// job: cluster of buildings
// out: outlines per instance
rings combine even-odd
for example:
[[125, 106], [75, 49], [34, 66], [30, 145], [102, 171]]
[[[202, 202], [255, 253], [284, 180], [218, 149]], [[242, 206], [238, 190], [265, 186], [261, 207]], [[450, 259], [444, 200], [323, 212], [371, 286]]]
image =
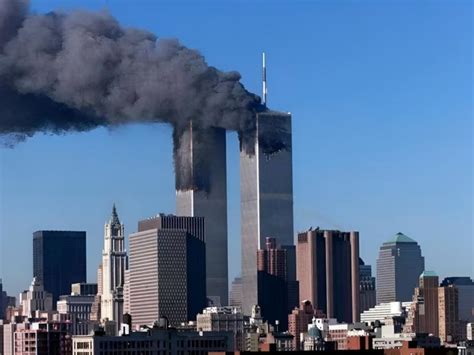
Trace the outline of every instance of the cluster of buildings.
[[[447, 278], [439, 284], [438, 276], [425, 270], [421, 247], [413, 240], [400, 232], [381, 246], [374, 278], [371, 267], [359, 257], [359, 233], [355, 231], [323, 230], [318, 227], [293, 235], [293, 200], [291, 138], [291, 114], [267, 111], [257, 114], [257, 129], [254, 136], [243, 140], [240, 159], [242, 264], [241, 277], [234, 279], [229, 293], [227, 233], [226, 136], [222, 129], [191, 127], [180, 136], [178, 168], [189, 173], [184, 184], [178, 170], [176, 183], [177, 215], [160, 214], [138, 222], [137, 231], [129, 235], [127, 249], [124, 227], [114, 206], [109, 221], [105, 224], [102, 261], [97, 270], [97, 283], [86, 283], [86, 233], [78, 231], [38, 231], [33, 234], [33, 280], [28, 290], [20, 294], [18, 304], [0, 288], [0, 347], [4, 355], [83, 354], [180, 354], [243, 351], [355, 350], [421, 354], [424, 348], [435, 348], [440, 351], [470, 351], [474, 318], [474, 282], [469, 278]], [[277, 132], [279, 145], [269, 139], [268, 131]]]

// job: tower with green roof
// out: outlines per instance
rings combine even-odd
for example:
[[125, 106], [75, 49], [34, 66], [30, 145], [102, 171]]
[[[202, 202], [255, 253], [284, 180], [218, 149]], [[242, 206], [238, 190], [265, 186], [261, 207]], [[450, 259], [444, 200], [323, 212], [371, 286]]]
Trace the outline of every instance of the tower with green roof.
[[417, 242], [403, 233], [399, 232], [385, 242], [380, 248], [377, 263], [377, 290], [376, 295], [377, 299], [377, 303], [383, 303], [397, 301], [411, 301], [415, 287], [417, 287], [420, 275], [424, 270], [424, 258], [421, 253], [421, 249]]

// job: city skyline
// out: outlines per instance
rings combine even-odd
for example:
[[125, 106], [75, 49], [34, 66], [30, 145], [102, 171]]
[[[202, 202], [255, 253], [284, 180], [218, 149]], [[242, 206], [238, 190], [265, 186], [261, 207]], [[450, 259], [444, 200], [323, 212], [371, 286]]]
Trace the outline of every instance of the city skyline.
[[[319, 144], [304, 145], [301, 141], [309, 138], [304, 131], [310, 122], [313, 108], [316, 116], [324, 113], [315, 104], [310, 108], [306, 102], [299, 104], [284, 97], [294, 94], [284, 83], [288, 80], [282, 61], [285, 57], [273, 41], [269, 41], [267, 51], [269, 55], [269, 106], [290, 110], [293, 116], [295, 213], [295, 232], [306, 229], [313, 223], [320, 223], [322, 228], [351, 229], [359, 230], [361, 257], [375, 267], [376, 251], [385, 240], [398, 231], [405, 233], [419, 242], [426, 259], [426, 269], [436, 269], [441, 276], [473, 276], [472, 265], [465, 257], [469, 255], [469, 248], [437, 248], [432, 241], [443, 242], [441, 238], [450, 231], [459, 231], [460, 244], [472, 242], [472, 227], [468, 224], [472, 205], [464, 195], [469, 187], [470, 169], [461, 165], [470, 155], [452, 156], [435, 143], [439, 123], [454, 123], [440, 116], [436, 125], [423, 127], [402, 121], [415, 131], [397, 131], [396, 122], [383, 122], [382, 137], [373, 132], [366, 139], [375, 138], [374, 146], [357, 147], [358, 139], [349, 142], [342, 148], [332, 145], [319, 151]], [[87, 231], [88, 282], [94, 281], [94, 271], [99, 264], [102, 226], [112, 202], [116, 202], [125, 222], [125, 236], [131, 235], [138, 219], [163, 211], [174, 213], [174, 188], [170, 145], [170, 128], [161, 125], [156, 127], [124, 127], [110, 133], [102, 129], [87, 133], [56, 137], [38, 135], [10, 150], [1, 149], [0, 208], [1, 257], [0, 275], [4, 280], [4, 288], [14, 296], [31, 282], [31, 267], [26, 265], [12, 275], [7, 266], [13, 259], [9, 252], [14, 246], [13, 241], [20, 243], [20, 248], [29, 257], [32, 232], [43, 229]], [[238, 175], [235, 134], [228, 134], [231, 148], [227, 156], [230, 180], [229, 225], [229, 282], [240, 272], [239, 219]], [[312, 139], [329, 143], [318, 132], [318, 123], [332, 135], [343, 132], [342, 137], [351, 137], [355, 126], [344, 117], [342, 109], [336, 116], [348, 127], [338, 127], [337, 120], [332, 123], [316, 121]], [[244, 62], [243, 81], [258, 94], [259, 76], [249, 74], [259, 69], [259, 47], [244, 51], [252, 59]], [[241, 68], [241, 58], [220, 57], [205, 43], [186, 38], [187, 44], [200, 49], [207, 57], [209, 63], [224, 61], [223, 67]], [[447, 141], [461, 145], [448, 147], [454, 155], [469, 147], [469, 137], [454, 139], [454, 134], [467, 131], [462, 113], [458, 114]], [[450, 175], [451, 189], [441, 191], [440, 209], [424, 206], [434, 202], [429, 195], [437, 191], [447, 176], [436, 170], [439, 157], [444, 157]], [[421, 160], [408, 157], [405, 144], [414, 149], [419, 148], [420, 158], [429, 158], [428, 171], [422, 175], [414, 170]], [[141, 174], [126, 172], [136, 166], [137, 162], [158, 167], [153, 168], [153, 176], [145, 179]], [[437, 265], [439, 252], [460, 256], [456, 264]], [[347, 162], [354, 177], [349, 184], [335, 175], [343, 173]], [[33, 8], [43, 11], [52, 3], [33, 1]], [[310, 171], [310, 180], [316, 185], [308, 187], [307, 159], [317, 168]], [[426, 137], [423, 133], [428, 133], [428, 147], [420, 148], [418, 140]], [[137, 18], [125, 20], [131, 24], [146, 27], [137, 22], [142, 13], [136, 12]], [[109, 10], [120, 18], [126, 15], [112, 5]], [[450, 101], [438, 107], [442, 111], [457, 100], [449, 95]], [[419, 81], [441, 67], [435, 66], [420, 76]], [[403, 132], [408, 139], [400, 142], [394, 137]], [[357, 162], [367, 170], [358, 176]], [[23, 218], [30, 205], [35, 212]], [[410, 98], [398, 96], [401, 101], [409, 104]], [[25, 168], [16, 164], [20, 159], [26, 161]], [[40, 210], [47, 195], [47, 208]], [[364, 124], [373, 124], [374, 114]], [[311, 198], [315, 198], [316, 209], [310, 204]], [[411, 198], [412, 205], [405, 203], [407, 196]], [[109, 183], [112, 187], [108, 192], [103, 190]], [[365, 109], [354, 110], [361, 116]], [[319, 175], [319, 166], [327, 169]], [[364, 126], [354, 131], [360, 135]], [[62, 172], [65, 179], [55, 177]], [[424, 215], [427, 207], [432, 215]], [[375, 217], [382, 220], [373, 225]], [[445, 78], [438, 83], [447, 83]]]

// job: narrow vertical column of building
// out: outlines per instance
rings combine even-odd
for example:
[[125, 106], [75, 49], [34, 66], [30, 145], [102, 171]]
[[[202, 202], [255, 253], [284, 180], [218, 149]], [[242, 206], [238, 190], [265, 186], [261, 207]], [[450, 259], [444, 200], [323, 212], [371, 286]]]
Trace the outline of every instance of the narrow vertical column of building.
[[359, 233], [354, 231], [350, 232], [351, 259], [351, 276], [352, 306], [352, 322], [358, 322], [360, 314], [359, 307], [360, 288], [359, 257]]
[[325, 231], [324, 234], [325, 239], [326, 263], [326, 313], [328, 318], [334, 317], [334, 279], [333, 264], [334, 260], [333, 255], [333, 237], [331, 231]]
[[180, 133], [179, 145], [176, 149], [176, 211], [178, 216], [204, 217], [206, 224], [205, 238], [206, 244], [206, 272], [207, 276], [206, 285], [208, 298], [217, 304], [228, 305], [228, 261], [227, 238], [227, 204], [226, 159], [226, 130], [217, 128], [200, 128], [191, 124], [187, 129]]

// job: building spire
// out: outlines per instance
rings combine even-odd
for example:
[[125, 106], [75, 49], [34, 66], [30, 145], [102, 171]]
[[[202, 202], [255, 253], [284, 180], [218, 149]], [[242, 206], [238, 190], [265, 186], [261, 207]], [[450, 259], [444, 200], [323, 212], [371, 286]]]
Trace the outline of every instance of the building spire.
[[116, 209], [115, 202], [113, 205], [112, 214], [110, 220], [110, 224], [113, 225], [120, 225], [120, 221], [118, 217], [118, 215]]

